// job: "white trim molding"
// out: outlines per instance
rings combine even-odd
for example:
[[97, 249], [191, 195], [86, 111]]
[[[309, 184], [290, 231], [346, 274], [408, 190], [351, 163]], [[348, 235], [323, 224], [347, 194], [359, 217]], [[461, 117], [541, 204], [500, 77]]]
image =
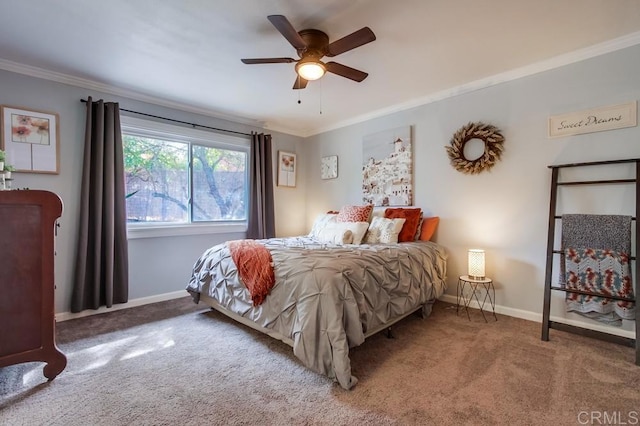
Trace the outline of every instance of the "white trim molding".
[[[555, 316], [551, 316], [551, 321], [593, 330], [630, 338], [635, 338], [635, 332], [630, 330], [617, 329], [603, 325], [588, 323]], [[534, 312], [511, 308], [499, 305], [495, 305], [495, 313], [536, 322], [542, 324], [542, 314]], [[455, 295], [445, 294], [438, 299], [448, 303], [457, 304], [457, 299]], [[473, 299], [468, 306], [474, 309], [480, 309], [480, 305]], [[486, 312], [487, 307], [485, 304], [484, 311]]]
[[262, 130], [265, 126], [265, 122], [259, 120], [243, 117], [233, 115], [219, 111], [205, 108], [200, 108], [190, 105], [165, 99], [155, 96], [145, 94], [134, 90], [116, 86], [49, 70], [19, 63], [0, 58], [0, 69], [25, 75], [96, 91], [104, 93], [140, 101], [155, 105], [176, 109], [182, 111], [189, 112], [241, 124], [252, 126]]
[[18, 63], [0, 58], [0, 69], [84, 88], [137, 100], [157, 105], [217, 118], [270, 130], [277, 131], [301, 137], [307, 137], [348, 126], [445, 99], [485, 88], [570, 64], [640, 44], [640, 32], [635, 32], [630, 34], [542, 61], [445, 90], [423, 97], [418, 98], [333, 124], [329, 126], [301, 131], [296, 131], [259, 120], [235, 116], [221, 112], [193, 106], [141, 93], [128, 89]]
[[56, 321], [60, 322], [84, 317], [122, 310], [122, 309], [126, 309], [164, 301], [176, 299], [189, 296], [186, 290], [182, 290], [174, 292], [151, 296], [141, 298], [133, 299], [126, 303], [114, 305], [110, 308], [102, 307], [96, 310], [85, 310], [78, 313], [64, 312], [55, 314]]
[[[60, 322], [100, 314], [141, 306], [149, 304], [171, 300], [189, 296], [185, 289], [174, 292], [134, 299], [124, 304], [115, 305], [110, 308], [102, 307], [96, 310], [86, 310], [79, 313], [64, 312], [55, 314], [56, 321]], [[495, 305], [495, 313], [535, 322], [542, 323], [542, 314], [534, 312], [505, 307], [500, 305]], [[630, 338], [635, 338], [635, 332], [627, 330], [617, 330], [610, 327], [602, 326], [595, 324], [589, 324], [589, 328], [595, 330]], [[585, 327], [585, 323], [565, 318], [554, 317], [552, 316], [550, 320], [580, 327]], [[444, 294], [439, 299], [439, 300], [456, 305], [456, 295]], [[472, 301], [469, 306], [474, 309], [479, 309], [477, 302]]]
[[518, 79], [571, 64], [640, 44], [640, 32], [635, 32], [627, 35], [588, 47], [525, 66], [491, 76], [429, 95], [411, 100], [407, 102], [395, 105], [321, 128], [315, 129], [304, 136], [310, 136], [326, 132], [366, 121], [435, 102]]

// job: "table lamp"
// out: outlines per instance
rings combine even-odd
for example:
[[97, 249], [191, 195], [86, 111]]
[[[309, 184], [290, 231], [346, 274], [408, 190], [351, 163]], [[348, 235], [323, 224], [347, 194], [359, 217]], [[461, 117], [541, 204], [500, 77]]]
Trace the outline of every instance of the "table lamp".
[[485, 254], [484, 250], [480, 249], [470, 249], [468, 252], [468, 274], [471, 279], [481, 280], [485, 278]]

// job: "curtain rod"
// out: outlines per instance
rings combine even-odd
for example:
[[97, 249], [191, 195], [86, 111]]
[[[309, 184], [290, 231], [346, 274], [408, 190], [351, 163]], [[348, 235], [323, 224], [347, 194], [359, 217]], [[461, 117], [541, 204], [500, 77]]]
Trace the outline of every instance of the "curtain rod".
[[[183, 121], [169, 118], [150, 114], [145, 113], [121, 108], [119, 110], [131, 113], [145, 116], [178, 123], [188, 125], [194, 127], [198, 127], [212, 130], [225, 132], [237, 134], [247, 136], [253, 136], [249, 133], [247, 133], [219, 128]], [[88, 101], [85, 99], [81, 99], [82, 104]]]

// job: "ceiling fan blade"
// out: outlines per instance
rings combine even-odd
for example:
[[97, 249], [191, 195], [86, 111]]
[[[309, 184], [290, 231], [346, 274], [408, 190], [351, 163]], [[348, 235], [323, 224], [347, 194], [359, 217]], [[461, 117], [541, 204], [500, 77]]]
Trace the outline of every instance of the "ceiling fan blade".
[[368, 73], [334, 62], [327, 62], [325, 65], [327, 71], [355, 81], [360, 82], [364, 80], [368, 75]]
[[332, 57], [353, 49], [376, 40], [376, 36], [369, 27], [365, 27], [329, 44], [328, 47], [328, 52], [326, 56]]
[[307, 47], [306, 43], [288, 20], [285, 16], [281, 15], [269, 15], [267, 18], [274, 26], [289, 42], [294, 48], [299, 49], [303, 49]]
[[281, 57], [279, 58], [263, 58], [245, 59], [241, 59], [242, 62], [246, 64], [258, 64], [281, 63], [288, 63], [297, 62], [296, 60], [292, 58]]
[[294, 84], [293, 89], [296, 90], [301, 89], [305, 89], [308, 83], [308, 81], [307, 80], [302, 78], [302, 77], [297, 76], [295, 81]]

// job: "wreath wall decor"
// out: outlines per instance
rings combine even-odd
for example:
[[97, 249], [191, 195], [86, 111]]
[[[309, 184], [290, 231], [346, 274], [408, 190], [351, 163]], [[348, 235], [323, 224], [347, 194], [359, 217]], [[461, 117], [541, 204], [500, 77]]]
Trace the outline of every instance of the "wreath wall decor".
[[[463, 173], [470, 174], [477, 174], [492, 167], [499, 160], [503, 150], [504, 137], [498, 128], [490, 124], [479, 122], [470, 122], [455, 132], [450, 142], [450, 146], [445, 146], [452, 166], [457, 170]], [[464, 155], [464, 145], [472, 139], [481, 139], [484, 143], [484, 154], [475, 160], [468, 160]]]

